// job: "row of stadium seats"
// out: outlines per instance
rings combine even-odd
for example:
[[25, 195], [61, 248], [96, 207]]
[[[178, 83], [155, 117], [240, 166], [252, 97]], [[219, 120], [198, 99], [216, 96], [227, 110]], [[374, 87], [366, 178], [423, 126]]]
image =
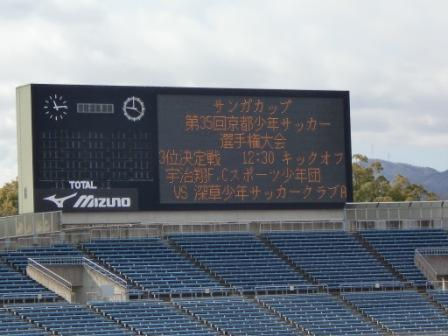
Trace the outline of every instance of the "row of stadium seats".
[[27, 322], [23, 320], [19, 317], [11, 313], [5, 309], [0, 309], [0, 335], [19, 336], [49, 336], [49, 333], [33, 324]]
[[177, 300], [175, 301], [179, 306], [198, 317], [209, 322], [220, 330], [222, 330], [231, 335], [245, 335], [270, 336], [275, 335], [290, 336], [297, 335], [299, 331], [293, 327], [281, 322], [278, 316], [271, 314], [265, 309], [257, 305], [254, 301], [246, 299], [242, 297], [226, 297], [228, 298], [185, 300]]
[[170, 303], [159, 301], [134, 301], [132, 302], [100, 303], [92, 303], [91, 307], [96, 310], [109, 317], [119, 321], [124, 325], [135, 331], [150, 335], [185, 336], [212, 336], [217, 335], [215, 331], [188, 315], [183, 313], [177, 309]]
[[117, 323], [98, 314], [96, 314], [85, 306], [74, 304], [59, 303], [57, 304], [39, 304], [24, 306], [9, 306], [8, 309], [21, 317], [34, 323], [48, 330], [54, 334], [72, 336], [85, 336], [90, 335], [103, 336], [125, 336], [136, 335], [131, 331], [121, 326]]
[[406, 291], [386, 292], [348, 293], [342, 296], [347, 300], [352, 303], [363, 312], [391, 331], [395, 334], [422, 335], [448, 335], [448, 320], [447, 316], [434, 306], [419, 293], [415, 291], [405, 290]]
[[173, 241], [197, 261], [199, 262], [213, 273], [216, 274], [234, 287], [244, 290], [252, 290], [257, 287], [262, 288], [269, 288], [310, 285], [300, 274], [296, 272], [284, 261], [269, 250], [253, 234], [210, 234], [206, 235], [173, 235], [168, 238]]
[[374, 249], [384, 257], [386, 261], [390, 264], [408, 280], [412, 282], [417, 286], [425, 284], [427, 280], [414, 263], [415, 248], [427, 247], [448, 246], [448, 236], [446, 231], [440, 230], [432, 229], [430, 230], [377, 230], [361, 231], [360, 234]]
[[302, 326], [310, 333], [317, 336], [324, 336], [331, 335], [335, 336], [364, 335], [378, 336], [383, 334], [376, 327], [363, 320], [360, 316], [354, 315], [352, 311], [345, 305], [333, 296], [327, 293], [313, 293], [315, 294], [263, 296], [258, 297], [259, 302], [272, 309], [288, 319]]
[[71, 245], [67, 244], [59, 244], [49, 247], [38, 247], [26, 248], [14, 251], [8, 251], [0, 254], [0, 256], [7, 262], [13, 265], [20, 270], [24, 272], [28, 263], [28, 258], [54, 258], [79, 257], [83, 256], [81, 252], [75, 247]]
[[54, 301], [59, 297], [53, 293], [46, 289], [20, 272], [13, 269], [9, 266], [0, 262], [0, 303], [4, 302], [21, 301], [25, 302], [40, 299]]
[[100, 260], [113, 267], [116, 271], [155, 294], [182, 293], [186, 293], [203, 292], [205, 287], [215, 291], [226, 291], [226, 289], [210, 276], [198, 268], [187, 259], [177, 253], [172, 249], [165, 245], [161, 239], [157, 238], [146, 238], [144, 239], [114, 240], [105, 240], [97, 241], [83, 245], [84, 249], [93, 254]]
[[[382, 287], [403, 285], [353, 234], [341, 231], [322, 231], [318, 232], [284, 232], [266, 233], [258, 237], [250, 233], [216, 234], [196, 234], [170, 235], [167, 239], [147, 238], [112, 240], [97, 240], [82, 246], [85, 252], [105, 263], [128, 280], [155, 294], [202, 293], [206, 290], [213, 292], [227, 292], [232, 288], [238, 291], [262, 291], [266, 289], [283, 290], [312, 287], [314, 283], [326, 285], [331, 289], [346, 287], [360, 288], [364, 286], [371, 287], [373, 282], [380, 283]], [[448, 234], [441, 230], [390, 230], [386, 231], [361, 231], [361, 238], [380, 254], [393, 267], [414, 285], [426, 285], [426, 279], [414, 264], [415, 248], [429, 246], [448, 246]], [[40, 247], [3, 252], [0, 256], [9, 266], [0, 263], [0, 295], [28, 294], [34, 287], [43, 292], [41, 287], [10, 267], [24, 271], [28, 258], [59, 258], [84, 256], [78, 248], [67, 244], [50, 247]], [[10, 290], [12, 282], [18, 291]], [[303, 277], [303, 271], [308, 275], [308, 280]]]
[[392, 274], [350, 234], [346, 232], [338, 231], [340, 232], [310, 232], [304, 233], [288, 232], [268, 233], [263, 235], [296, 265], [311, 275], [314, 279], [320, 283], [327, 284], [331, 289], [343, 285], [353, 284], [354, 287], [359, 287], [372, 281], [381, 282], [398, 282], [399, 280]]
[[[88, 306], [64, 303], [12, 305], [0, 310], [0, 334], [18, 336], [42, 336], [51, 334], [84, 336], [91, 335], [127, 336], [132, 335], [200, 336], [226, 335], [269, 336], [282, 335], [349, 336], [354, 335], [375, 336], [384, 335], [384, 330], [393, 335], [448, 335], [448, 320], [446, 312], [431, 303], [428, 297], [414, 290], [406, 290], [392, 291], [376, 291], [343, 293], [339, 296], [326, 293], [317, 293], [282, 295], [263, 295], [253, 299], [237, 296], [204, 298], [176, 299], [170, 302], [158, 300], [139, 300], [128, 302], [92, 302]], [[440, 297], [446, 302], [448, 293], [433, 290], [429, 293], [434, 300]], [[350, 307], [357, 309], [357, 314]]]

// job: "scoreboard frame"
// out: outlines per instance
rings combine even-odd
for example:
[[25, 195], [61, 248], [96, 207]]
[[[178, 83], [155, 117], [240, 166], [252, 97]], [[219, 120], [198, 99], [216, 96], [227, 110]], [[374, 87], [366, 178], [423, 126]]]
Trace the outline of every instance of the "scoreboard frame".
[[[37, 134], [42, 127], [40, 120], [42, 113], [40, 114], [42, 95], [37, 92], [53, 92], [55, 88], [68, 93], [72, 96], [76, 96], [77, 91], [90, 92], [94, 100], [96, 91], [105, 94], [111, 90], [119, 91], [124, 90], [142, 92], [146, 92], [153, 98], [144, 102], [152, 109], [152, 123], [148, 125], [153, 149], [155, 148], [153, 169], [154, 181], [150, 185], [152, 196], [148, 198], [138, 190], [138, 206], [118, 211], [132, 211], [201, 210], [207, 211], [212, 210], [307, 209], [332, 209], [343, 208], [346, 202], [351, 202], [353, 198], [351, 151], [350, 105], [348, 91], [306, 90], [253, 89], [247, 88], [201, 88], [179, 87], [158, 87], [74, 85], [31, 84], [17, 88], [18, 143], [19, 157], [19, 199], [20, 213], [59, 210], [70, 212], [83, 212], [116, 211], [108, 208], [99, 209], [94, 207], [81, 209], [48, 207], [49, 202], [45, 202], [46, 206], [42, 206], [42, 195], [39, 191], [43, 184], [37, 180], [38, 160], [42, 155], [42, 150], [38, 145]], [[321, 98], [332, 98], [343, 99], [343, 124], [345, 177], [347, 197], [345, 202], [294, 202], [226, 203], [161, 203], [160, 198], [160, 183], [159, 157], [158, 114], [159, 109], [157, 97], [161, 95], [226, 96], [262, 97]], [[57, 193], [59, 185], [47, 188]], [[67, 184], [60, 189], [67, 191]], [[27, 139], [31, 135], [31, 142]], [[31, 154], [31, 158], [26, 157]], [[142, 206], [143, 202], [148, 202]]]

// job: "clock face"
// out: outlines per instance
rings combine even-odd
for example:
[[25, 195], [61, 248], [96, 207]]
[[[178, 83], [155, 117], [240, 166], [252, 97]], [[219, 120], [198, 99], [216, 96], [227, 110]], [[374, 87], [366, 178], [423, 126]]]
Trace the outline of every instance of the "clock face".
[[140, 120], [144, 116], [145, 108], [144, 102], [139, 98], [134, 96], [132, 97], [127, 98], [123, 104], [123, 111], [126, 118], [131, 121], [135, 122]]
[[50, 95], [45, 101], [45, 103], [43, 107], [44, 113], [50, 119], [55, 121], [59, 121], [63, 119], [68, 113], [68, 109], [67, 100], [65, 100], [63, 96], [55, 94], [54, 95]]

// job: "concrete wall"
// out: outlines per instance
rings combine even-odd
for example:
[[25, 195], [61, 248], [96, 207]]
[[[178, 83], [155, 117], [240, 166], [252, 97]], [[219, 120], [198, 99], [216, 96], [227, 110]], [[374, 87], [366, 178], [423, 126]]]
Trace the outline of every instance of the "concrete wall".
[[423, 256], [426, 260], [436, 272], [439, 276], [448, 276], [448, 256], [442, 255], [434, 255], [436, 256], [428, 255]]
[[171, 211], [137, 212], [103, 213], [63, 213], [62, 224], [91, 224], [126, 223], [163, 224], [175, 223], [177, 224], [207, 222], [211, 223], [218, 222], [273, 221], [342, 221], [344, 217], [344, 211], [341, 209], [333, 209], [329, 210], [244, 210], [222, 211]]
[[74, 303], [80, 303], [84, 304], [89, 301], [95, 300], [108, 301], [126, 301], [129, 299], [127, 289], [120, 286], [113, 282], [106, 276], [97, 271], [80, 264], [78, 265], [46, 265], [46, 268], [55, 273], [67, 281], [72, 284], [72, 291], [55, 281], [43, 271], [30, 266], [27, 267], [27, 274], [33, 279], [39, 283], [62, 297], [69, 302]]
[[18, 161], [19, 201], [19, 214], [34, 212], [34, 194], [33, 171], [32, 133], [32, 119], [31, 96], [31, 86], [29, 85], [17, 88], [16, 92], [17, 124], [17, 139]]
[[28, 276], [43, 286], [62, 297], [69, 302], [74, 302], [75, 296], [73, 292], [69, 289], [63, 286], [56, 282], [44, 272], [33, 267], [27, 265], [26, 271]]
[[83, 284], [83, 273], [84, 267], [81, 265], [46, 265], [46, 267], [63, 278], [67, 280], [74, 286], [82, 286]]
[[[126, 289], [122, 287], [117, 285], [108, 278], [102, 274], [85, 266], [83, 274], [83, 284], [82, 293], [79, 298], [81, 303], [82, 301], [84, 303], [90, 300], [99, 299], [103, 301], [128, 301], [128, 294]], [[103, 292], [108, 286], [111, 290], [111, 295], [108, 293]], [[91, 295], [91, 293], [98, 293], [95, 295]]]

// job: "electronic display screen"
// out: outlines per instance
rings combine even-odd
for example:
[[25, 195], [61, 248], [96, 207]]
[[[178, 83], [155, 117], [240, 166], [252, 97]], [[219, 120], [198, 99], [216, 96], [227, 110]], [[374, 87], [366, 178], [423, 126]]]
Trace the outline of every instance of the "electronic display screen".
[[349, 104], [347, 91], [312, 91], [223, 89], [99, 86], [50, 85], [32, 85], [33, 158], [35, 210], [40, 211], [60, 210], [69, 211], [115, 211], [240, 209], [341, 207], [352, 199]]

